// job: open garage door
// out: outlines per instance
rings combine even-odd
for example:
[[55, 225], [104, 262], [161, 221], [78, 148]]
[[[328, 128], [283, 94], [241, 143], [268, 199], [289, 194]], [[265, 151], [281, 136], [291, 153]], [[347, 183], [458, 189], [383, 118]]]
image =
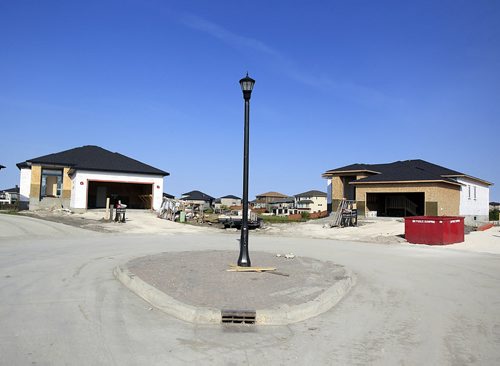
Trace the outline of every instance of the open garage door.
[[396, 217], [417, 216], [424, 215], [425, 209], [425, 193], [367, 193], [367, 211], [376, 211], [378, 216]]
[[149, 183], [127, 183], [115, 182], [89, 181], [88, 187], [87, 204], [87, 209], [98, 208], [105, 208], [106, 204], [106, 198], [110, 197], [112, 205], [118, 200], [127, 205], [128, 208], [135, 209], [151, 209], [152, 205], [152, 194], [153, 184]]

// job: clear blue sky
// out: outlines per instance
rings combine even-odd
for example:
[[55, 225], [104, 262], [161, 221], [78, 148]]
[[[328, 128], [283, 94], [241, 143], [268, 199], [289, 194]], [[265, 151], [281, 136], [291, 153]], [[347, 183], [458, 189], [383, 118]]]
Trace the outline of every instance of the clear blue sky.
[[0, 189], [18, 185], [19, 175], [16, 162], [84, 145], [96, 145], [116, 151], [172, 173], [165, 180], [165, 192], [177, 195], [197, 188], [215, 197], [229, 194], [242, 195], [243, 98], [238, 81], [247, 72], [257, 81], [251, 98], [250, 196], [272, 190], [292, 195], [312, 189], [325, 190], [326, 181], [320, 177], [324, 171], [352, 163], [380, 163], [411, 159], [422, 159], [496, 183], [489, 198], [500, 202], [500, 2], [496, 0], [384, 1], [144, 1], [0, 1], [0, 164], [8, 167], [0, 171]]

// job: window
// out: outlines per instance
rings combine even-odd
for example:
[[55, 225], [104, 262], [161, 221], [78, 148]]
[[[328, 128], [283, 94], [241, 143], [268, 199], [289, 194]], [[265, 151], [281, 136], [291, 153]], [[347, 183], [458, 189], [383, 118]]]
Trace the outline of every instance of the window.
[[478, 187], [474, 186], [473, 189], [474, 187], [474, 199], [475, 201], [477, 197], [476, 194], [476, 188]]
[[46, 169], [42, 169], [41, 184], [41, 197], [60, 197], [62, 189], [62, 182], [63, 174], [62, 170]]
[[471, 187], [472, 186], [468, 185], [468, 199], [471, 199]]

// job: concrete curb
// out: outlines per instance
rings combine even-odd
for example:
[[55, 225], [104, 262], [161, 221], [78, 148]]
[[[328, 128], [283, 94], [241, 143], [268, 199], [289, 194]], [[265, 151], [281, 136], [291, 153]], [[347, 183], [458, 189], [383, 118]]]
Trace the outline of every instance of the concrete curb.
[[356, 284], [356, 278], [352, 271], [346, 269], [344, 278], [335, 283], [333, 286], [326, 290], [314, 299], [308, 302], [294, 306], [282, 305], [278, 309], [262, 310], [257, 310], [256, 315], [256, 323], [270, 325], [284, 325], [299, 322], [316, 316], [333, 308], [350, 290]]
[[221, 322], [221, 311], [217, 309], [202, 307], [195, 307], [178, 301], [145, 282], [137, 276], [133, 274], [124, 266], [117, 266], [113, 272], [115, 277], [133, 292], [160, 310], [181, 320], [198, 324], [215, 324]]
[[[219, 309], [204, 307], [197, 307], [183, 303], [175, 299], [145, 282], [137, 276], [129, 271], [125, 264], [116, 268], [112, 271], [117, 279], [134, 293], [158, 309], [181, 320], [197, 324], [221, 324], [221, 310]], [[346, 270], [344, 277], [313, 300], [299, 305], [289, 306], [285, 304], [276, 309], [266, 309], [256, 310], [256, 324], [261, 325], [284, 325], [299, 322], [311, 318], [329, 310], [339, 302], [350, 290], [355, 285], [356, 281], [355, 275], [350, 270]]]

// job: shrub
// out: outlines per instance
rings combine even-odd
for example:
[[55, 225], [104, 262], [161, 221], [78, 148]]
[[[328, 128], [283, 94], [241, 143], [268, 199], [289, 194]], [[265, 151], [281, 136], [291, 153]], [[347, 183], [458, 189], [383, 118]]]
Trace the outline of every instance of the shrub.
[[499, 219], [499, 213], [500, 211], [497, 209], [492, 209], [494, 210], [490, 210], [489, 215], [489, 220], [492, 221], [498, 221]]
[[303, 220], [307, 220], [310, 219], [310, 213], [305, 211], [303, 211], [302, 213], [301, 211], [301, 216]]

